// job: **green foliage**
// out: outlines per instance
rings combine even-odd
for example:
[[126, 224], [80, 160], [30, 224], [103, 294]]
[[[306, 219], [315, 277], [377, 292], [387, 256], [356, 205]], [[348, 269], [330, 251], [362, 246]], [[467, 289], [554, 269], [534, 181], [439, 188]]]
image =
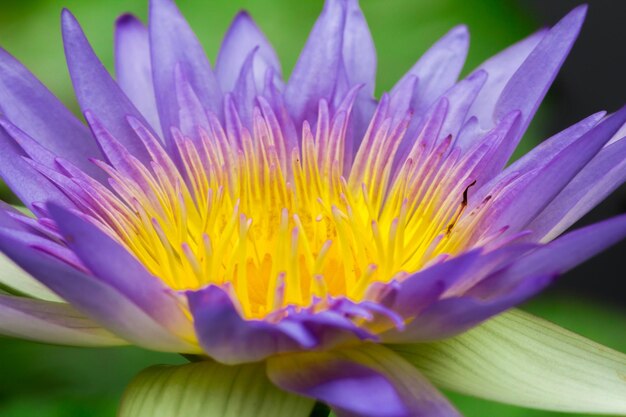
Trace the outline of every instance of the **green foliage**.
[[143, 369], [156, 363], [169, 364], [178, 364], [187, 362], [179, 355], [150, 352], [132, 347], [105, 349], [73, 348], [46, 345], [12, 339], [0, 338], [0, 416], [21, 417], [43, 416], [48, 417], [114, 417], [124, 388], [136, 374]]

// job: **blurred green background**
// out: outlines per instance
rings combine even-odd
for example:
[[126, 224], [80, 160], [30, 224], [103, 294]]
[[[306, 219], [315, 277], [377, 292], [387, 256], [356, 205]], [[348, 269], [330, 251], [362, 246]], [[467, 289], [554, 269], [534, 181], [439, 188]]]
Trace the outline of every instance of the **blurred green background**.
[[[81, 349], [40, 345], [35, 343], [0, 338], [0, 417], [48, 416], [53, 417], [113, 417], [124, 385], [142, 368], [157, 363], [183, 363], [180, 356], [149, 352], [132, 347], [111, 349]], [[428, 47], [454, 25], [465, 22], [469, 27], [473, 38], [465, 74], [489, 56], [538, 28], [541, 22], [524, 3], [494, 0], [361, 0], [362, 5], [374, 37], [379, 56], [377, 92], [388, 90]], [[123, 12], [132, 12], [146, 20], [146, 0], [2, 0], [0, 4], [0, 45], [17, 57], [72, 109], [78, 111], [65, 65], [59, 26], [59, 16], [62, 6], [71, 9], [82, 24], [96, 51], [109, 69], [113, 68], [113, 21]], [[296, 1], [292, 0], [180, 0], [179, 5], [208, 51], [209, 58], [214, 61], [222, 36], [235, 13], [242, 8], [248, 9], [274, 45], [283, 63], [283, 72], [288, 75], [322, 5], [321, 0]], [[616, 349], [626, 352], [626, 314], [620, 307], [572, 296], [563, 296], [559, 286], [524, 308]], [[560, 416], [561, 414], [528, 410], [496, 404], [452, 394], [452, 399], [467, 416], [532, 417]], [[543, 135], [554, 112], [548, 99], [524, 141], [524, 148], [528, 149]], [[12, 196], [4, 189], [0, 189], [2, 198], [9, 201]]]

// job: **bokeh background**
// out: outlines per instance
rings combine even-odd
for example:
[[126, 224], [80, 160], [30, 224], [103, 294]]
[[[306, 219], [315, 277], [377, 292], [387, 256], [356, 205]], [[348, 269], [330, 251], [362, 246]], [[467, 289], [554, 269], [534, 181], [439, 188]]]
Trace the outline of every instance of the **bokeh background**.
[[[0, 417], [112, 417], [126, 383], [142, 368], [157, 363], [184, 363], [181, 357], [144, 351], [137, 348], [81, 349], [43, 345], [0, 337]], [[580, 2], [568, 0], [361, 0], [379, 55], [377, 93], [388, 90], [428, 47], [455, 24], [467, 23], [473, 36], [465, 73], [496, 52], [540, 27], [552, 24]], [[589, 15], [580, 37], [523, 143], [524, 150], [589, 114], [604, 109], [612, 111], [623, 105], [626, 98], [626, 50], [625, 1], [589, 0]], [[77, 107], [65, 65], [59, 25], [60, 10], [64, 7], [71, 9], [81, 22], [96, 51], [109, 69], [113, 68], [113, 21], [122, 13], [131, 12], [145, 19], [148, 0], [0, 0], [0, 45], [17, 57], [75, 112]], [[526, 305], [525, 309], [626, 353], [626, 293], [624, 289], [626, 244], [622, 243], [564, 276], [548, 291]], [[179, 0], [179, 5], [204, 44], [210, 59], [214, 61], [222, 36], [235, 13], [242, 8], [248, 9], [273, 43], [288, 75], [322, 5], [322, 0]], [[451, 394], [451, 398], [467, 416], [532, 417], [565, 416], [560, 414], [511, 407]], [[626, 212], [626, 186], [582, 220], [582, 224]], [[13, 202], [10, 192], [1, 186], [0, 197]]]

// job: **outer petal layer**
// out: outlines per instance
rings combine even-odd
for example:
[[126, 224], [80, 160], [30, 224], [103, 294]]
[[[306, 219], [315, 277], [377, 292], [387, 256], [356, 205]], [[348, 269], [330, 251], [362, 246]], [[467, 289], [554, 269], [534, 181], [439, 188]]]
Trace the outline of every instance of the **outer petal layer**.
[[542, 246], [511, 262], [507, 267], [489, 275], [461, 295], [444, 298], [428, 307], [409, 324], [404, 332], [393, 331], [383, 336], [385, 341], [407, 343], [420, 341], [441, 339], [454, 336], [475, 326], [494, 315], [502, 312], [524, 301], [544, 288], [556, 277], [588, 259], [617, 242], [626, 236], [626, 216], [621, 216], [616, 218], [572, 232], [546, 245]]
[[267, 369], [270, 380], [285, 390], [317, 399], [330, 405], [339, 417], [455, 417], [460, 415], [434, 387], [410, 364], [389, 350], [379, 345], [368, 344], [353, 348], [340, 349], [329, 352], [310, 352], [274, 357], [268, 360]]
[[10, 296], [0, 295], [0, 334], [48, 343], [77, 346], [114, 346], [127, 344], [128, 343], [105, 330], [67, 304]]
[[391, 343], [408, 343], [443, 339], [454, 336], [468, 330], [493, 316], [503, 312], [525, 301], [547, 287], [553, 281], [553, 276], [549, 275], [532, 276], [503, 293], [486, 299], [470, 296], [463, 296], [446, 298], [434, 303], [410, 323], [403, 332], [392, 332], [383, 336], [385, 341]]
[[240, 12], [234, 19], [223, 40], [216, 63], [216, 76], [223, 91], [228, 92], [232, 91], [241, 73], [248, 55], [258, 46], [258, 49], [253, 61], [253, 78], [255, 87], [260, 91], [265, 84], [265, 78], [269, 69], [273, 70], [273, 75], [281, 77], [281, 65], [273, 48], [264, 35], [247, 12]]
[[469, 34], [466, 26], [458, 26], [451, 30], [431, 47], [396, 85], [392, 90], [392, 95], [404, 85], [408, 77], [415, 77], [417, 81], [415, 92], [411, 100], [411, 108], [417, 116], [421, 116], [443, 93], [455, 84], [463, 66], [469, 46]]
[[329, 100], [333, 95], [338, 80], [339, 72], [342, 68], [343, 34], [345, 25], [346, 5], [343, 0], [330, 0], [325, 3], [323, 11], [314, 26], [290, 77], [285, 92], [285, 101], [296, 126], [300, 126], [304, 120], [313, 121], [320, 99]]
[[129, 115], [145, 123], [143, 117], [113, 79], [95, 54], [80, 26], [76, 19], [68, 10], [64, 10], [62, 16], [62, 24], [64, 44], [68, 66], [78, 101], [83, 111], [90, 110], [102, 121], [107, 130], [111, 132], [134, 156], [143, 162], [150, 161], [147, 151], [126, 120]]
[[193, 339], [193, 331], [190, 321], [181, 308], [180, 301], [162, 282], [148, 272], [143, 265], [124, 248], [94, 225], [65, 210], [54, 206], [50, 208], [52, 215], [69, 246], [86, 267], [100, 280], [121, 292], [164, 326], [182, 338]]
[[207, 354], [221, 362], [230, 364], [235, 363], [258, 361], [272, 354], [299, 350], [303, 346], [312, 348], [315, 343], [311, 335], [302, 329], [294, 328], [295, 333], [290, 333], [288, 326], [271, 324], [263, 321], [249, 321], [242, 319], [229, 297], [221, 288], [211, 286], [203, 290], [188, 293], [190, 309], [194, 318], [194, 323], [200, 344]]
[[173, 99], [173, 94], [177, 92], [176, 79], [177, 71], [188, 81], [195, 94], [207, 109], [217, 114], [221, 114], [221, 91], [206, 55], [197, 38], [176, 6], [173, 0], [153, 0], [150, 2], [149, 27], [152, 66], [157, 104], [163, 132], [170, 145], [174, 144], [172, 143], [170, 128], [179, 126], [179, 110], [177, 100]]
[[602, 149], [590, 163], [585, 166], [573, 179], [528, 226], [533, 232], [534, 236], [544, 242], [552, 240], [577, 221], [605, 198], [626, 180], [626, 138], [622, 138]]
[[201, 349], [173, 334], [131, 300], [128, 295], [95, 277], [79, 270], [54, 256], [46, 253], [41, 249], [42, 242], [31, 236], [5, 229], [0, 229], [0, 249], [19, 266], [74, 306], [78, 310], [112, 332], [137, 345], [157, 350], [179, 352], [197, 353]]
[[29, 158], [24, 150], [8, 132], [4, 127], [0, 127], [0, 175], [4, 181], [28, 209], [35, 210], [36, 205], [46, 201], [51, 201], [66, 206], [72, 207], [73, 205], [69, 199], [43, 175], [29, 163]]
[[87, 160], [93, 157], [99, 157], [100, 153], [87, 128], [32, 74], [21, 64], [5, 51], [0, 49], [0, 111], [9, 121], [30, 136], [37, 139], [40, 144], [60, 157], [67, 159], [82, 169], [92, 174], [97, 173], [97, 168]]
[[148, 30], [137, 18], [131, 15], [123, 15], [116, 21], [115, 46], [115, 67], [118, 84], [137, 108], [146, 118], [153, 129], [160, 131], [160, 125], [153, 84], [152, 71]]
[[353, 342], [374, 337], [347, 317], [348, 311], [353, 312], [355, 306], [339, 301], [330, 306], [328, 310], [316, 313], [304, 311], [288, 311], [286, 317], [274, 321], [264, 320], [248, 320], [244, 319], [225, 290], [216, 286], [210, 286], [198, 291], [189, 291], [187, 295], [200, 345], [208, 355], [223, 363], [234, 364], [258, 361], [277, 354], [320, 348], [327, 349], [342, 343]]
[[536, 47], [529, 55], [505, 86], [495, 107], [494, 118], [498, 120], [515, 110], [522, 111], [523, 121], [516, 140], [511, 143], [509, 148], [511, 153], [532, 119], [536, 111], [577, 38], [586, 14], [586, 6], [580, 6], [572, 11], [546, 33]]
[[467, 333], [452, 339], [431, 344], [404, 345], [392, 346], [394, 350], [420, 369], [432, 380], [441, 387], [488, 399], [527, 407], [569, 412], [623, 415], [626, 411], [626, 355], [614, 351], [529, 314], [518, 311], [512, 311], [494, 319]]

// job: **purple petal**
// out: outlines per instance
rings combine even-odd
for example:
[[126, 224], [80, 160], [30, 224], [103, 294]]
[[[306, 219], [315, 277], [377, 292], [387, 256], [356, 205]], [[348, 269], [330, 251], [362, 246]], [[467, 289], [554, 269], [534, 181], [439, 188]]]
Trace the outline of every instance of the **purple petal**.
[[[523, 173], [530, 172], [541, 167], [548, 160], [554, 157], [577, 140], [583, 135], [596, 126], [601, 119], [605, 116], [605, 112], [599, 112], [586, 118], [545, 140], [522, 157], [509, 166], [505, 171], [501, 173], [500, 178], [505, 176], [512, 172], [518, 172]], [[499, 172], [504, 167], [510, 156], [508, 144], [499, 147], [497, 154], [490, 158], [488, 172]], [[500, 179], [496, 177], [494, 181], [496, 182]]]
[[365, 19], [359, 5], [358, 0], [348, 0], [347, 4], [346, 19], [343, 38], [343, 62], [349, 82], [349, 87], [356, 85], [363, 84], [364, 86], [360, 93], [365, 97], [372, 97], [374, 93], [377, 63], [376, 52], [372, 37]]
[[301, 130], [301, 126], [296, 127], [295, 123], [289, 114], [283, 95], [279, 90], [274, 83], [268, 80], [265, 86], [264, 95], [266, 98], [269, 106], [275, 115], [286, 143], [287, 144], [286, 149], [292, 149], [298, 142], [299, 135], [297, 130]]
[[479, 93], [487, 78], [487, 73], [483, 71], [477, 71], [463, 80], [454, 85], [444, 96], [448, 99], [449, 105], [445, 120], [440, 133], [440, 140], [443, 140], [446, 136], [451, 136], [456, 139], [460, 130], [467, 120], [467, 115], [470, 107]]
[[407, 278], [397, 285], [397, 289], [393, 293], [393, 300], [392, 309], [406, 318], [410, 318], [416, 315], [427, 306], [435, 301], [447, 290], [466, 273], [466, 270], [476, 262], [480, 255], [480, 250], [474, 250], [451, 259], [427, 268]]
[[152, 76], [152, 69], [150, 57], [150, 49], [148, 29], [133, 15], [127, 14], [122, 16], [116, 21], [115, 44], [115, 70], [119, 86], [150, 124], [151, 127], [157, 131], [161, 129], [157, 108]]
[[[476, 137], [471, 138], [477, 131], [471, 132], [473, 121], [478, 120], [474, 118], [467, 121], [460, 132], [455, 145], [464, 150], [466, 155], [465, 158], [475, 163], [471, 172], [466, 173], [468, 178], [473, 178], [477, 183], [478, 187], [481, 187], [490, 180], [497, 176], [502, 171], [502, 161], [508, 160], [508, 155], [501, 159], [503, 145], [510, 141], [517, 132], [522, 114], [518, 111], [514, 111], [509, 115], [498, 122], [491, 130]], [[470, 140], [465, 141], [470, 136]], [[472, 145], [468, 147], [471, 142]]]
[[241, 11], [236, 15], [227, 32], [220, 48], [216, 62], [215, 72], [223, 92], [229, 92], [233, 90], [238, 79], [241, 75], [246, 59], [254, 49], [259, 48], [253, 63], [253, 77], [256, 88], [260, 91], [264, 86], [267, 72], [270, 67], [275, 77], [281, 78], [281, 67], [280, 62], [273, 48], [267, 39], [247, 12]]
[[[171, 100], [176, 102], [179, 110], [178, 115], [178, 127], [170, 129], [173, 131], [180, 129], [182, 133], [196, 141], [201, 141], [200, 130], [209, 131], [207, 113], [193, 87], [190, 81], [183, 70], [181, 65], [177, 65], [175, 69], [175, 82], [176, 100]], [[174, 139], [176, 142], [176, 134], [174, 134]]]
[[274, 324], [259, 320], [246, 320], [242, 318], [229, 297], [221, 288], [212, 285], [204, 289], [197, 291], [189, 291], [187, 294], [190, 310], [193, 316], [196, 333], [201, 346], [208, 355], [220, 362], [230, 364], [258, 361], [275, 354], [300, 350], [304, 348], [312, 348], [315, 344], [315, 339], [301, 326], [295, 326], [283, 323]]
[[252, 131], [253, 121], [252, 113], [255, 106], [254, 101], [257, 95], [258, 88], [255, 82], [254, 65], [255, 57], [258, 53], [258, 49], [253, 49], [248, 56], [243, 64], [238, 78], [233, 89], [233, 96], [235, 96], [238, 112], [245, 126]]
[[477, 68], [477, 71], [483, 70], [487, 72], [488, 76], [487, 81], [474, 101], [469, 112], [470, 115], [476, 116], [483, 128], [491, 128], [496, 121], [494, 118], [494, 107], [505, 86], [529, 55], [543, 38], [547, 31], [544, 30], [537, 32], [513, 45], [487, 60]]
[[78, 310], [112, 332], [140, 346], [152, 349], [175, 352], [197, 353], [201, 350], [195, 345], [178, 337], [147, 313], [144, 309], [129, 298], [129, 294], [124, 293], [103, 280], [81, 271], [61, 260], [57, 257], [37, 248], [42, 239], [35, 239], [34, 236], [17, 233], [13, 230], [0, 229], [0, 249], [23, 269], [71, 304]]
[[26, 206], [32, 210], [35, 209], [34, 203], [49, 201], [53, 201], [58, 204], [70, 207], [74, 204], [56, 187], [27, 162], [25, 153], [6, 132], [3, 128], [0, 127], [0, 175], [5, 182], [9, 187]]
[[458, 78], [466, 58], [469, 45], [469, 35], [466, 26], [457, 26], [450, 31], [429, 49], [397, 84], [392, 90], [393, 95], [404, 82], [405, 78], [412, 76], [417, 78], [417, 88], [412, 100], [411, 106], [416, 116], [420, 116], [447, 90], [454, 85]]
[[571, 233], [520, 258], [509, 266], [487, 277], [461, 296], [446, 298], [432, 305], [412, 322], [408, 324], [404, 332], [391, 332], [387, 335], [383, 335], [385, 341], [393, 343], [406, 343], [436, 340], [453, 336], [467, 330], [494, 315], [502, 312], [524, 301], [546, 287], [554, 278], [586, 260], [622, 239], [626, 236], [626, 215], [624, 215]]
[[103, 123], [108, 130], [136, 157], [146, 164], [149, 160], [147, 151], [126, 120], [127, 115], [144, 121], [142, 116], [112, 78], [95, 54], [76, 19], [66, 8], [62, 14], [62, 31], [67, 62], [78, 101], [82, 109], [92, 111]]
[[[350, 317], [357, 309], [362, 312], [368, 311], [368, 306], [360, 307], [346, 300], [332, 301], [327, 310], [314, 313], [305, 309], [300, 311], [290, 307], [281, 312], [280, 317], [262, 319], [244, 319], [229, 295], [224, 289], [212, 285], [198, 291], [188, 291], [187, 296], [191, 312], [194, 318], [194, 324], [201, 346], [208, 355], [223, 363], [232, 364], [259, 361], [273, 355], [312, 349], [329, 348], [347, 343], [353, 343], [360, 340], [373, 339], [373, 335], [353, 322]], [[373, 316], [377, 312], [366, 313]]]
[[275, 357], [268, 359], [267, 370], [270, 380], [282, 389], [319, 400], [331, 406], [338, 417], [408, 417], [421, 416], [444, 417], [460, 417], [459, 413], [447, 401], [415, 368], [395, 353], [380, 345], [367, 344], [352, 348], [339, 349], [328, 352], [309, 352]]
[[26, 133], [8, 120], [0, 116], [0, 125], [5, 131], [25, 153], [29, 157], [35, 161], [51, 169], [57, 169], [55, 160], [59, 157], [47, 149]]
[[626, 237], [626, 215], [622, 215], [569, 233], [537, 249], [526, 256], [520, 258], [508, 268], [500, 273], [486, 279], [471, 290], [472, 294], [483, 296], [487, 294], [491, 295], [504, 291], [509, 287], [518, 283], [528, 276], [549, 275], [553, 276], [564, 273], [594, 256]]
[[327, 349], [347, 343], [353, 343], [358, 340], [375, 340], [378, 338], [366, 329], [367, 326], [361, 327], [352, 320], [356, 310], [363, 312], [369, 317], [365, 320], [373, 320], [367, 325], [374, 324], [381, 317], [374, 317], [377, 312], [372, 310], [365, 303], [356, 304], [346, 299], [339, 299], [332, 302], [327, 310], [315, 313], [310, 313], [306, 311], [296, 312], [286, 318], [286, 320], [303, 326], [316, 339], [316, 345]]
[[98, 169], [89, 162], [89, 158], [100, 157], [100, 153], [87, 128], [33, 75], [22, 65], [5, 51], [0, 48], [0, 111], [11, 123], [31, 137], [36, 139], [40, 144], [51, 152], [70, 161], [88, 173], [97, 173]]
[[609, 144], [611, 144], [620, 140], [626, 137], [626, 123], [624, 123], [621, 128], [617, 131], [608, 143]]
[[411, 343], [437, 340], [455, 336], [477, 325], [491, 317], [525, 301], [542, 290], [553, 281], [554, 275], [532, 276], [519, 283], [504, 293], [487, 299], [483, 299], [471, 296], [461, 296], [442, 299], [429, 307], [421, 314], [408, 324], [403, 332], [394, 332], [383, 336], [386, 343]]
[[[416, 91], [419, 81], [416, 76], [410, 74], [405, 76], [398, 82], [396, 86], [390, 94], [390, 113], [393, 114], [403, 115], [409, 112], [411, 108], [411, 101]], [[441, 101], [437, 102], [441, 104]]]
[[520, 110], [523, 117], [518, 136], [509, 146], [511, 154], [532, 119], [540, 103], [548, 90], [577, 37], [585, 17], [587, 6], [579, 6], [567, 15], [545, 34], [537, 46], [525, 60], [505, 86], [495, 107], [494, 120], [498, 120], [515, 110]]
[[347, 147], [349, 153], [354, 152], [349, 148], [357, 149], [367, 129], [370, 119], [376, 108], [376, 102], [373, 98], [376, 76], [377, 60], [375, 46], [368, 25], [360, 8], [358, 0], [347, 0], [346, 21], [344, 30], [342, 55], [348, 90], [354, 86], [359, 85], [363, 86], [358, 94], [352, 114], [352, 139], [348, 139]]
[[[539, 167], [523, 174], [513, 183], [507, 187], [490, 208], [490, 212], [484, 221], [482, 235], [488, 235], [492, 232], [508, 226], [508, 233], [514, 233], [520, 231], [550, 203], [573, 178], [599, 151], [626, 119], [626, 107], [609, 117], [545, 162]], [[524, 205], [512, 204], [513, 201], [523, 201]]]
[[533, 231], [534, 238], [543, 242], [547, 242], [557, 237], [598, 204], [622, 184], [626, 181], [626, 139], [622, 139], [602, 149], [555, 198], [528, 226], [528, 229]]
[[0, 227], [7, 229], [23, 230], [21, 231], [28, 230], [24, 225], [19, 223], [13, 216], [25, 216], [17, 210], [12, 206], [0, 200]]
[[329, 349], [335, 346], [339, 346], [348, 342], [353, 343], [358, 340], [377, 340], [376, 336], [355, 324], [351, 319], [340, 313], [335, 311], [323, 311], [313, 314], [300, 314], [296, 317], [290, 318], [287, 321], [300, 324], [316, 339], [316, 347], [325, 348]]
[[128, 344], [102, 328], [94, 322], [77, 311], [68, 304], [10, 296], [0, 295], [0, 334], [40, 342], [76, 346], [115, 346]]
[[192, 338], [193, 331], [190, 321], [180, 307], [179, 303], [159, 279], [149, 273], [141, 263], [123, 247], [116, 242], [96, 226], [64, 209], [51, 205], [49, 209], [52, 218], [58, 226], [68, 245], [88, 269], [98, 278], [127, 296], [132, 301], [174, 333], [184, 338]]
[[301, 126], [304, 120], [314, 123], [319, 101], [323, 98], [329, 100], [333, 95], [342, 63], [343, 39], [346, 17], [346, 3], [341, 0], [327, 0], [322, 11], [311, 32], [286, 86], [285, 95], [285, 101], [292, 117], [297, 127]]
[[172, 0], [152, 0], [150, 4], [149, 17], [149, 28], [152, 66], [157, 104], [163, 132], [170, 145], [173, 145], [170, 128], [179, 126], [179, 110], [177, 101], [172, 99], [172, 92], [176, 91], [176, 74], [177, 67], [188, 81], [195, 94], [203, 105], [209, 110], [219, 115], [222, 109], [222, 93], [202, 46]]

